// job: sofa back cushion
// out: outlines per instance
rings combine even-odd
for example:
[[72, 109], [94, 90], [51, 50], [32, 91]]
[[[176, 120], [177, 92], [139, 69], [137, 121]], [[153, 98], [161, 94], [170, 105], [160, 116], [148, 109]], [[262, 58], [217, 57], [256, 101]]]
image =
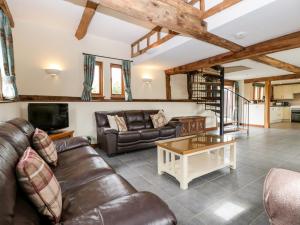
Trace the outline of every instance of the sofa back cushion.
[[106, 128], [110, 127], [109, 122], [107, 117], [108, 115], [113, 116], [118, 115], [120, 117], [124, 117], [124, 112], [122, 111], [98, 111], [100, 112], [95, 112], [95, 115], [97, 127], [108, 127]]
[[158, 113], [160, 111], [158, 110], [145, 110], [144, 112], [143, 110], [145, 123], [145, 128], [148, 129], [154, 128], [150, 115], [153, 115]]
[[17, 127], [9, 123], [4, 123], [0, 124], [0, 136], [12, 145], [20, 157], [22, 156], [24, 152], [30, 145], [29, 140], [25, 134]]
[[8, 121], [6, 122], [9, 123], [15, 126], [21, 130], [28, 138], [30, 141], [33, 135], [35, 130], [32, 124], [26, 120], [21, 118], [16, 118]]
[[144, 115], [142, 111], [125, 111], [125, 120], [127, 124], [127, 127], [129, 131], [134, 131], [144, 129], [146, 128], [145, 125]]
[[15, 173], [15, 168], [19, 158], [17, 153], [11, 145], [7, 141], [0, 137], [0, 194], [0, 200], [1, 204], [0, 211], [0, 224], [5, 224], [9, 225], [12, 224], [13, 218], [13, 214], [15, 205], [17, 188]]

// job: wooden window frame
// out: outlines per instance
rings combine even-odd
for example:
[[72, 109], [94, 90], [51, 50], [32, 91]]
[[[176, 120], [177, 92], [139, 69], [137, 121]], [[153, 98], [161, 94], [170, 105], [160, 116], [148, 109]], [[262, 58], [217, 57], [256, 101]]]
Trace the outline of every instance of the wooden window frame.
[[99, 89], [100, 93], [92, 93], [92, 97], [103, 97], [103, 81], [104, 83], [103, 76], [103, 62], [99, 61], [96, 61], [96, 65], [99, 66]]
[[[118, 64], [115, 64], [111, 63], [110, 66], [110, 82], [111, 98], [114, 99], [124, 99], [125, 97], [125, 89], [124, 78], [123, 74], [122, 65]], [[121, 85], [122, 88], [122, 93], [120, 94], [113, 94], [112, 91], [112, 68], [120, 68], [121, 70], [122, 87]]]

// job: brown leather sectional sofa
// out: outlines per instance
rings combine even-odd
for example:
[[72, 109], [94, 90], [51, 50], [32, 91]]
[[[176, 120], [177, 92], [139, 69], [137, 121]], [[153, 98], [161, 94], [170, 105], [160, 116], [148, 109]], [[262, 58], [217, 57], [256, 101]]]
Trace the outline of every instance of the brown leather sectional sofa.
[[[152, 193], [144, 192], [139, 192], [113, 170], [83, 138], [76, 137], [70, 139], [62, 140], [55, 143], [57, 147], [59, 157], [58, 166], [53, 170], [62, 188], [63, 206], [61, 225], [153, 225], [176, 225], [176, 218], [165, 203]], [[40, 215], [21, 190], [18, 185], [15, 174], [15, 167], [21, 155], [30, 144], [31, 139], [34, 129], [30, 123], [21, 119], [16, 119], [0, 124], [0, 225], [43, 225], [48, 224]]]
[[[97, 140], [98, 144], [102, 149], [106, 151], [109, 156], [115, 155], [119, 153], [123, 153], [137, 150], [142, 149], [155, 147], [155, 141], [167, 139], [176, 137], [180, 136], [181, 128], [181, 123], [175, 121], [169, 122], [165, 127], [154, 129], [150, 115], [157, 114], [159, 110], [132, 110], [130, 111], [111, 111], [95, 112], [96, 121], [97, 127]], [[110, 128], [109, 121], [108, 123], [107, 115], [117, 115], [124, 118], [127, 126], [128, 132], [120, 132], [116, 130]]]

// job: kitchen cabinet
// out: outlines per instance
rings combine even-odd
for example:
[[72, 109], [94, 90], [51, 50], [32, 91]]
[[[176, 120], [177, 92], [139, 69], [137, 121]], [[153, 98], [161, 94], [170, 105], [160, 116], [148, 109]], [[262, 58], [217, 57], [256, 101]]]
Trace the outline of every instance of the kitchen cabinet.
[[278, 100], [293, 99], [294, 99], [294, 90], [295, 90], [293, 86], [291, 85], [281, 85], [277, 86], [274, 86], [273, 93], [273, 95], [274, 99]]
[[289, 120], [290, 122], [291, 118], [291, 111], [290, 107], [283, 107], [283, 120]]
[[292, 85], [292, 89], [294, 94], [300, 94], [300, 84], [294, 84], [296, 85]]
[[275, 106], [270, 108], [270, 121], [271, 123], [275, 123], [282, 122], [284, 120], [290, 120], [291, 116], [290, 107], [277, 107]]
[[271, 107], [270, 110], [270, 122], [273, 123], [277, 123], [282, 121], [283, 119], [283, 107]]

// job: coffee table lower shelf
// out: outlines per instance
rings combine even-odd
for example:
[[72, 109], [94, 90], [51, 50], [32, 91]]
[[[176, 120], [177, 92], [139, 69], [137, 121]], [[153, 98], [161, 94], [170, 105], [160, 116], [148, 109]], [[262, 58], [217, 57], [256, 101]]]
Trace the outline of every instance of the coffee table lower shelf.
[[188, 183], [194, 179], [217, 170], [227, 167], [229, 167], [232, 169], [236, 169], [236, 143], [230, 143], [224, 145], [220, 147], [211, 148], [203, 151], [196, 152], [189, 154], [179, 154], [167, 149], [158, 146], [158, 174], [161, 175], [165, 172], [176, 178], [180, 184], [180, 188], [184, 190], [188, 188]]

